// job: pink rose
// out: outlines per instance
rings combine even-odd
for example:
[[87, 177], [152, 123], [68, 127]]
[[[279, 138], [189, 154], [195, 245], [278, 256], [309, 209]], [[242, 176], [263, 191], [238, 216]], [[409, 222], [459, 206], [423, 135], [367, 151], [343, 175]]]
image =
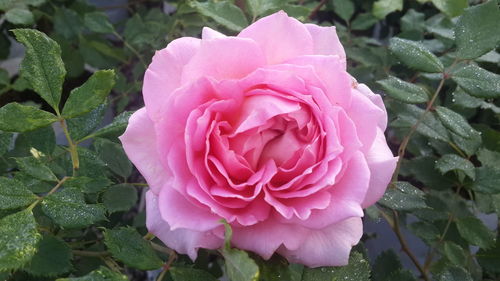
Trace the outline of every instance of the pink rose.
[[147, 228], [168, 246], [195, 259], [199, 248], [215, 249], [222, 246], [224, 234], [221, 217], [233, 227], [233, 246], [252, 251], [267, 259], [277, 252], [291, 261], [313, 267], [347, 264], [351, 247], [359, 242], [362, 232], [363, 208], [374, 204], [383, 194], [389, 182], [397, 160], [389, 150], [383, 133], [387, 123], [387, 115], [380, 96], [373, 94], [364, 84], [358, 84], [346, 71], [345, 53], [334, 28], [301, 23], [281, 11], [253, 23], [235, 37], [229, 37], [208, 28], [203, 28], [202, 39], [182, 38], [173, 41], [164, 49], [157, 52], [145, 75], [143, 92], [145, 107], [134, 113], [121, 140], [128, 156], [148, 182], [150, 189], [147, 193]]

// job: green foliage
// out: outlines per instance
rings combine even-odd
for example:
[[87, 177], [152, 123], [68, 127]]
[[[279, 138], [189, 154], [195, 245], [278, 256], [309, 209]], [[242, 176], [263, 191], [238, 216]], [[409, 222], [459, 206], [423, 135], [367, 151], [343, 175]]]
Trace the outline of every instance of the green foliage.
[[457, 47], [457, 56], [464, 59], [473, 59], [485, 54], [495, 48], [500, 42], [500, 35], [498, 31], [500, 28], [500, 12], [497, 1], [491, 0], [486, 3], [471, 7], [465, 10], [464, 14], [459, 19], [454, 30]]
[[413, 41], [395, 37], [391, 38], [389, 48], [394, 55], [402, 62], [409, 67], [419, 71], [434, 73], [441, 72], [445, 69], [441, 61], [421, 44]]
[[174, 281], [187, 281], [198, 280], [214, 281], [218, 280], [207, 272], [202, 270], [193, 268], [174, 267], [169, 269], [170, 274], [173, 280]]
[[51, 235], [47, 235], [42, 238], [37, 247], [38, 248], [36, 253], [33, 257], [28, 265], [22, 270], [24, 270], [35, 276], [49, 276], [54, 277], [68, 272], [72, 267], [71, 261], [72, 255], [70, 247], [63, 241]]
[[63, 278], [57, 279], [57, 281], [127, 281], [128, 279], [126, 276], [112, 271], [109, 269], [105, 267], [102, 266], [97, 269], [91, 272], [85, 276], [81, 277]]
[[106, 208], [110, 213], [120, 211], [127, 211], [135, 205], [137, 201], [137, 191], [132, 185], [126, 184], [121, 184], [117, 185], [114, 185], [108, 188], [103, 194], [103, 202]]
[[255, 261], [250, 258], [246, 252], [238, 249], [231, 248], [230, 243], [232, 236], [232, 230], [227, 222], [223, 222], [225, 229], [225, 239], [224, 246], [222, 250], [222, 254], [225, 260], [225, 267], [228, 277], [233, 281], [255, 281], [259, 280], [260, 271]]
[[155, 253], [147, 241], [146, 241], [139, 235], [135, 229], [131, 228], [120, 228], [116, 229], [111, 229], [104, 232], [105, 243], [108, 249], [116, 259], [130, 266], [143, 270], [151, 270], [159, 268], [163, 265], [162, 261]]
[[115, 75], [113, 70], [101, 70], [96, 72], [81, 86], [72, 90], [69, 97], [64, 106], [62, 114], [66, 118], [71, 118], [88, 112], [94, 109], [103, 103], [114, 85], [114, 79]]
[[[498, 224], [486, 226], [478, 217], [480, 213], [500, 215], [500, 121], [499, 32], [500, 17], [497, 1], [459, 0], [333, 0], [329, 1], [253, 0], [238, 1], [228, 0], [129, 1], [126, 7], [109, 7], [98, 1], [0, 0], [0, 7], [4, 20], [0, 27], [0, 172], [0, 280], [143, 280], [147, 269], [169, 268], [162, 280], [218, 280], [224, 275], [232, 281], [246, 280], [273, 281], [333, 280], [414, 281], [423, 274], [430, 280], [496, 280], [500, 278]], [[367, 211], [376, 220], [386, 219], [394, 230], [407, 229], [429, 247], [423, 272], [412, 272], [398, 260], [406, 259], [404, 251], [385, 251], [369, 263], [361, 246], [353, 251], [348, 266], [312, 268], [290, 263], [276, 253], [269, 261], [230, 246], [231, 232], [227, 227], [225, 246], [217, 252], [200, 249], [196, 262], [175, 254], [145, 229], [144, 193], [149, 189], [125, 155], [117, 137], [123, 133], [133, 111], [141, 107], [141, 92], [144, 72], [156, 50], [163, 49], [170, 41], [183, 36], [199, 37], [202, 27], [207, 26], [232, 36], [259, 18], [281, 10], [304, 22], [329, 26], [334, 25], [347, 54], [347, 70], [360, 83], [365, 83], [377, 94], [382, 94], [389, 115], [386, 136], [393, 153], [399, 152], [400, 167], [384, 197]], [[9, 57], [14, 36], [25, 47], [26, 53], [19, 69], [9, 68], [10, 62], [2, 63]], [[362, 240], [377, 242], [377, 236], [367, 231]], [[401, 230], [400, 235], [404, 240], [408, 232]], [[477, 254], [471, 246], [480, 246]]]
[[72, 188], [67, 188], [45, 197], [42, 203], [42, 209], [44, 213], [60, 226], [64, 228], [80, 228], [88, 226], [96, 222], [101, 221], [106, 219], [105, 214], [105, 208], [100, 204], [86, 204], [83, 194], [79, 190]]
[[15, 209], [21, 207], [26, 206], [34, 202], [38, 198], [20, 182], [14, 179], [2, 177], [0, 177], [0, 209]]
[[352, 252], [349, 261], [348, 265], [343, 267], [332, 267], [310, 268], [305, 269], [302, 276], [302, 281], [309, 281], [332, 280], [359, 281], [370, 281], [370, 267], [369, 263], [365, 260], [362, 254], [358, 252]]
[[248, 25], [246, 18], [240, 8], [236, 6], [229, 1], [221, 1], [213, 2], [215, 1], [201, 2], [193, 1], [189, 4], [203, 15], [211, 18], [218, 23], [233, 31], [240, 31]]
[[407, 210], [427, 208], [424, 197], [425, 193], [417, 188], [406, 182], [397, 182], [394, 184], [395, 188], [389, 188], [379, 202], [380, 204], [389, 208], [397, 210]]
[[9, 270], [18, 269], [31, 260], [37, 250], [37, 245], [41, 237], [41, 235], [37, 232], [35, 219], [30, 209], [18, 212], [0, 219], [0, 245], [3, 245], [0, 249], [0, 272]]
[[63, 80], [66, 73], [63, 62], [60, 56], [61, 52], [59, 45], [53, 40], [43, 33], [36, 30], [28, 29], [17, 29], [13, 31], [17, 40], [23, 44], [26, 48], [26, 56], [22, 62], [20, 71], [24, 79], [28, 81], [33, 89], [53, 108], [57, 111], [61, 97]]
[[384, 80], [376, 81], [379, 83], [389, 96], [402, 102], [409, 103], [422, 103], [428, 101], [429, 95], [427, 91], [423, 88], [417, 85], [410, 83], [404, 81], [392, 76]]
[[40, 110], [32, 106], [27, 106], [19, 104], [14, 102], [15, 103], [10, 103], [0, 108], [0, 129], [4, 131], [11, 132], [24, 132], [34, 130], [38, 128], [45, 127], [58, 120], [57, 119], [56, 116], [48, 112]]

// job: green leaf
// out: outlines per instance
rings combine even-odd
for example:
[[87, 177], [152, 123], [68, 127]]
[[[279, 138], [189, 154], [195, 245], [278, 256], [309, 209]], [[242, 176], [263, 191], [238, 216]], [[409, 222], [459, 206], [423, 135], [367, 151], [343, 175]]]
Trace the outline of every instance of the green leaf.
[[344, 21], [349, 22], [349, 21], [354, 13], [355, 9], [354, 3], [350, 0], [333, 0], [333, 4], [334, 12], [341, 17]]
[[419, 189], [413, 186], [407, 182], [399, 182], [395, 183], [395, 188], [388, 188], [384, 195], [379, 201], [380, 204], [391, 209], [405, 211], [417, 209], [428, 208], [425, 202], [425, 193]]
[[64, 38], [69, 39], [77, 38], [81, 34], [83, 23], [81, 19], [79, 14], [75, 11], [71, 9], [66, 8], [63, 6], [62, 8], [56, 7], [55, 12], [53, 19], [53, 23], [54, 29], [57, 33], [63, 36]]
[[362, 254], [358, 252], [351, 252], [348, 265], [341, 267], [332, 267], [310, 268], [305, 268], [302, 278], [302, 281], [313, 281], [326, 280], [359, 281], [370, 281], [370, 266], [368, 262], [364, 259]]
[[386, 250], [379, 255], [376, 259], [373, 266], [372, 279], [374, 281], [386, 281], [387, 276], [392, 273], [396, 272], [402, 268], [402, 266], [398, 256], [394, 252], [393, 250]]
[[385, 18], [388, 14], [393, 12], [396, 11], [401, 11], [403, 8], [403, 0], [377, 0], [373, 5], [373, 9], [372, 11], [373, 15], [379, 19], [381, 19]]
[[410, 83], [404, 81], [396, 77], [390, 76], [389, 78], [382, 80], [377, 81], [382, 87], [390, 97], [406, 103], [423, 103], [428, 101], [429, 95], [427, 91], [423, 88], [417, 85]]
[[194, 1], [189, 3], [193, 8], [197, 9], [199, 13], [212, 19], [218, 23], [233, 31], [239, 32], [249, 24], [240, 8], [228, 1], [221, 1], [215, 2], [211, 1], [205, 2], [200, 2]]
[[80, 228], [85, 227], [99, 221], [105, 220], [105, 208], [99, 204], [86, 204], [83, 195], [79, 190], [72, 188], [66, 188], [62, 190], [45, 197], [41, 204], [42, 206], [42, 211], [59, 225], [64, 228]]
[[14, 179], [20, 182], [29, 190], [35, 193], [44, 193], [49, 191], [53, 186], [53, 185], [47, 182], [42, 181], [31, 176], [23, 172], [19, 171], [20, 172], [15, 173]]
[[14, 179], [4, 177], [0, 177], [0, 209], [13, 209], [26, 206], [34, 202], [38, 198], [20, 182]]
[[103, 266], [102, 266], [98, 269], [93, 271], [86, 275], [81, 277], [61, 278], [60, 278], [55, 281], [127, 281], [129, 280], [126, 276], [119, 273], [114, 272]]
[[6, 132], [0, 131], [0, 156], [4, 155], [6, 152], [10, 150], [12, 141], [14, 134], [10, 132]]
[[487, 250], [481, 249], [477, 252], [476, 256], [479, 263], [483, 268], [489, 271], [493, 272], [500, 273], [500, 237], [497, 237], [495, 246]]
[[479, 67], [475, 65], [468, 65], [457, 70], [452, 73], [452, 79], [464, 90], [469, 94], [476, 97], [485, 98], [496, 98], [500, 97], [500, 75], [490, 72]]
[[55, 149], [56, 143], [56, 139], [55, 135], [54, 130], [51, 126], [47, 126], [31, 131], [19, 134], [16, 139], [15, 143], [16, 147], [15, 150], [21, 152], [20, 156], [27, 155], [31, 155], [32, 147], [39, 151], [47, 155], [51, 155]]
[[63, 241], [51, 235], [45, 235], [39, 243], [37, 252], [32, 259], [28, 266], [23, 269], [32, 275], [37, 276], [47, 276], [54, 277], [68, 272], [72, 267], [71, 261], [72, 257], [72, 253], [70, 247]]
[[443, 72], [444, 68], [443, 64], [436, 56], [429, 51], [420, 43], [414, 41], [393, 37], [390, 40], [389, 50], [395, 55], [405, 64], [411, 68], [419, 71], [432, 73], [436, 73]]
[[105, 139], [97, 138], [94, 142], [94, 146], [96, 151], [100, 158], [106, 165], [109, 168], [115, 173], [125, 178], [126, 178], [131, 174], [132, 170], [132, 165], [124, 151], [121, 145]]
[[260, 16], [265, 14], [266, 12], [273, 11], [278, 9], [282, 6], [284, 1], [282, 0], [246, 0], [246, 3], [249, 10], [251, 14], [254, 19]]
[[[443, 141], [447, 143], [450, 139], [449, 135], [446, 129], [441, 123], [440, 121], [436, 119], [432, 113], [428, 113], [423, 119], [417, 128], [417, 132], [427, 137]], [[395, 127], [410, 127], [417, 123], [420, 118], [424, 112], [424, 110], [414, 105], [403, 104], [397, 108], [397, 116], [396, 123], [391, 123]]]
[[414, 31], [423, 32], [425, 28], [425, 15], [422, 13], [418, 12], [413, 9], [409, 9], [407, 13], [402, 17], [401, 18], [401, 29], [404, 31]]
[[62, 113], [65, 118], [71, 118], [91, 111], [104, 102], [114, 85], [115, 81], [115, 74], [113, 70], [99, 70], [92, 75], [84, 84], [79, 87], [72, 90], [68, 99], [65, 105]]
[[13, 102], [6, 105], [0, 108], [0, 130], [11, 132], [24, 132], [34, 130], [38, 128], [45, 127], [56, 121], [57, 121], [57, 117], [50, 113], [36, 108], [35, 107], [22, 105], [18, 103]]
[[115, 30], [112, 24], [110, 23], [106, 14], [99, 12], [93, 12], [85, 14], [84, 19], [84, 23], [87, 28], [92, 31], [98, 33], [113, 33]]
[[457, 220], [456, 224], [459, 232], [461, 236], [471, 244], [486, 249], [490, 247], [494, 244], [494, 234], [484, 225], [482, 221], [475, 217], [465, 217]]
[[91, 135], [94, 137], [114, 136], [118, 136], [122, 134], [127, 126], [129, 118], [134, 113], [129, 111], [125, 111], [116, 117], [115, 118], [110, 124], [100, 129], [93, 134]]
[[[478, 5], [466, 9], [464, 13], [458, 20], [455, 27], [455, 39], [457, 47], [457, 57], [464, 59], [473, 59], [479, 57], [497, 47], [500, 41], [500, 33], [498, 32], [500, 29], [500, 12], [497, 0], [491, 0], [491, 1]], [[468, 2], [465, 0], [465, 5]]]
[[447, 258], [454, 264], [459, 266], [463, 266], [467, 258], [463, 248], [453, 242], [449, 241], [445, 241], [444, 244], [444, 252]]
[[441, 121], [444, 126], [453, 132], [463, 137], [468, 138], [475, 134], [479, 135], [479, 133], [471, 127], [465, 118], [461, 115], [457, 113], [452, 110], [442, 106], [436, 106], [435, 109], [438, 117]]
[[101, 104], [96, 108], [88, 113], [77, 117], [66, 120], [67, 122], [68, 129], [73, 140], [79, 140], [87, 136], [99, 127], [102, 123], [105, 114], [108, 108], [108, 104]]
[[454, 170], [458, 170], [462, 171], [469, 177], [473, 180], [475, 179], [475, 174], [474, 165], [470, 161], [455, 154], [446, 154], [441, 157], [436, 163], [436, 167], [443, 175], [448, 172]]
[[119, 211], [127, 211], [135, 205], [138, 199], [137, 194], [137, 190], [132, 185], [126, 184], [120, 184], [109, 187], [104, 193], [103, 196], [103, 202], [109, 212], [111, 213]]
[[170, 274], [173, 280], [174, 281], [193, 281], [197, 280], [210, 281], [217, 281], [217, 279], [207, 272], [206, 271], [194, 268], [178, 267], [173, 267], [169, 269]]
[[64, 184], [65, 187], [71, 187], [76, 188], [85, 193], [98, 193], [104, 190], [106, 187], [110, 186], [112, 182], [108, 178], [102, 177], [87, 177], [81, 176], [83, 177], [73, 177], [67, 180]]
[[16, 25], [29, 25], [33, 24], [34, 20], [34, 19], [33, 15], [29, 9], [23, 8], [15, 8], [8, 10], [5, 14], [5, 16], [6, 20]]
[[162, 260], [158, 257], [147, 241], [143, 239], [139, 233], [134, 228], [126, 227], [122, 227], [122, 228], [106, 230], [104, 233], [105, 243], [114, 258], [131, 267], [143, 270], [151, 270], [160, 268], [163, 264]]
[[289, 281], [294, 280], [294, 272], [290, 265], [286, 259], [278, 255], [273, 255], [269, 260], [265, 260], [258, 258], [255, 260], [259, 267], [260, 275], [259, 273], [260, 279], [258, 280], [273, 281]]
[[479, 107], [484, 103], [483, 99], [477, 98], [470, 95], [466, 93], [459, 87], [457, 87], [455, 91], [453, 93], [453, 102], [461, 107], [466, 108], [475, 108]]
[[24, 157], [22, 158], [15, 158], [16, 162], [20, 170], [33, 177], [41, 180], [48, 181], [52, 181], [57, 182], [58, 180], [52, 171], [44, 164], [34, 157]]
[[378, 19], [374, 17], [371, 13], [362, 13], [355, 17], [351, 24], [351, 29], [356, 30], [365, 30], [371, 27], [376, 23], [378, 22]]
[[41, 235], [37, 232], [35, 220], [31, 210], [23, 210], [25, 211], [18, 212], [0, 219], [0, 245], [3, 245], [0, 248], [0, 272], [16, 269], [20, 268], [29, 261], [35, 254], [37, 250], [37, 245], [40, 239]]
[[472, 185], [472, 189], [476, 191], [488, 194], [495, 194], [500, 193], [500, 169], [497, 167], [494, 168], [486, 166], [484, 167], [480, 167], [475, 170], [476, 174], [476, 178]]
[[222, 254], [225, 260], [225, 267], [227, 275], [231, 281], [255, 281], [259, 280], [259, 274], [260, 276], [259, 268], [253, 259], [251, 259], [245, 251], [231, 248], [230, 243], [232, 236], [232, 230], [230, 226], [227, 222], [223, 222], [225, 229], [225, 239], [224, 246], [222, 250]]
[[468, 1], [466, 0], [432, 0], [432, 3], [441, 11], [449, 17], [453, 17], [458, 16], [462, 14], [464, 10], [468, 5]]
[[477, 159], [481, 162], [482, 166], [484, 166], [492, 168], [499, 168], [500, 166], [500, 152], [488, 150], [489, 149], [482, 148], [484, 149], [479, 150], [477, 154]]
[[437, 280], [440, 281], [473, 281], [473, 280], [469, 273], [464, 269], [460, 267], [449, 267], [444, 270], [444, 272], [439, 275]]
[[13, 31], [18, 41], [26, 47], [26, 54], [21, 64], [20, 73], [30, 84], [33, 89], [53, 108], [57, 111], [61, 96], [62, 86], [66, 72], [61, 56], [61, 52], [60, 48], [56, 42], [40, 31], [29, 29], [15, 29]]

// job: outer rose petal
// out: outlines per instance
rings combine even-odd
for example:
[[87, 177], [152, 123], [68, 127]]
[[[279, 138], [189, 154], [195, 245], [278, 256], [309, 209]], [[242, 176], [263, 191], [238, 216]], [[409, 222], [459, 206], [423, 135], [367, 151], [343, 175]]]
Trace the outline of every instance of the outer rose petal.
[[373, 204], [382, 197], [390, 181], [398, 160], [398, 157], [394, 157], [388, 146], [382, 130], [378, 129], [373, 145], [367, 153], [366, 157], [370, 170], [370, 185], [366, 196], [361, 206], [365, 208]]
[[369, 98], [373, 103], [381, 109], [384, 113], [383, 117], [380, 118], [378, 124], [379, 128], [383, 130], [384, 132], [387, 126], [387, 112], [381, 96], [377, 94], [375, 94], [364, 84], [357, 84], [353, 91], [357, 91], [362, 94]]
[[161, 114], [160, 110], [162, 105], [172, 92], [181, 86], [181, 77], [183, 68], [191, 59], [198, 49], [200, 44], [200, 39], [184, 37], [175, 40], [169, 43], [167, 47], [155, 53], [151, 63], [146, 71], [144, 78], [143, 93], [144, 101], [150, 117], [154, 120]]
[[255, 252], [260, 255], [265, 259], [269, 259], [276, 250], [282, 245], [290, 249], [297, 249], [306, 238], [309, 232], [306, 228], [301, 227], [297, 225], [281, 223], [271, 217], [267, 220], [252, 226], [240, 227], [233, 227], [233, 231], [232, 244], [239, 248]]
[[217, 80], [230, 79], [237, 79], [242, 78], [265, 64], [265, 58], [260, 48], [254, 41], [245, 38], [227, 37], [220, 37], [208, 40], [202, 40], [201, 46], [196, 54], [185, 67], [182, 73], [182, 84], [184, 85], [196, 80], [201, 77], [211, 77]]
[[197, 258], [197, 248], [216, 249], [222, 246], [223, 239], [216, 236], [211, 231], [203, 232], [196, 231], [185, 229], [180, 229], [172, 230], [167, 222], [163, 220], [159, 212], [158, 197], [149, 191], [146, 194], [146, 225], [149, 231], [154, 234], [169, 247], [180, 253], [189, 255], [193, 261]]
[[313, 40], [313, 47], [315, 55], [335, 55], [339, 56], [344, 65], [344, 70], [346, 67], [346, 55], [343, 47], [337, 35], [335, 26], [324, 27], [313, 24], [305, 24]]
[[219, 38], [223, 38], [227, 36], [219, 32], [208, 27], [203, 27], [202, 32], [202, 39], [205, 40]]
[[154, 193], [158, 194], [163, 185], [167, 182], [168, 174], [160, 160], [157, 148], [157, 140], [153, 122], [151, 120], [146, 112], [146, 108], [141, 108], [130, 117], [128, 126], [124, 134], [119, 138], [128, 157], [133, 163], [144, 177]]
[[[197, 206], [186, 199], [183, 195], [173, 188], [167, 183], [161, 190], [158, 198], [159, 206], [159, 210], [164, 221], [167, 222], [172, 230], [179, 228], [183, 228], [200, 231], [207, 231], [216, 228], [220, 225], [220, 217], [211, 213], [208, 207], [201, 206]], [[193, 180], [187, 184], [189, 189], [189, 185], [196, 185], [197, 183]]]
[[257, 21], [241, 31], [238, 36], [241, 38], [249, 38], [254, 40], [264, 52], [268, 64], [277, 64], [294, 57], [302, 55], [313, 54], [313, 43], [311, 35], [303, 24], [294, 18], [288, 17], [285, 12], [281, 11]]
[[299, 248], [295, 249], [289, 249], [285, 246], [278, 249], [278, 252], [285, 257], [291, 262], [300, 263], [310, 267], [327, 266], [343, 266], [348, 264], [349, 255], [352, 247], [358, 243], [363, 233], [361, 217], [353, 217], [332, 225], [320, 230], [310, 230], [305, 240], [301, 243]]

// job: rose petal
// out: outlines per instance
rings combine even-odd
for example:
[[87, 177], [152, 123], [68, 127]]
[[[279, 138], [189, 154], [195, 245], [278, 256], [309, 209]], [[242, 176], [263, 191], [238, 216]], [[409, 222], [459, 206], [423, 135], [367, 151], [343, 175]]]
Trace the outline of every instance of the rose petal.
[[302, 55], [313, 54], [313, 41], [311, 35], [304, 25], [297, 20], [288, 16], [285, 12], [281, 11], [260, 19], [240, 32], [238, 37], [243, 38], [249, 38], [255, 41], [264, 53], [268, 64], [277, 64], [294, 57]]
[[278, 249], [278, 253], [287, 258], [290, 262], [303, 264], [310, 267], [329, 266], [343, 266], [348, 264], [349, 255], [352, 247], [358, 243], [363, 233], [361, 218], [353, 217], [329, 226], [320, 230], [310, 230], [306, 237], [297, 249], [289, 248], [285, 246]]
[[156, 194], [158, 194], [163, 185], [167, 182], [168, 174], [167, 169], [162, 165], [157, 148], [157, 139], [153, 123], [146, 112], [146, 108], [144, 107], [134, 113], [129, 119], [129, 123], [125, 132], [119, 138], [128, 157], [144, 177], [148, 183], [152, 191]]
[[346, 59], [346, 55], [343, 47], [338, 37], [336, 32], [336, 28], [333, 26], [325, 27], [327, 26], [320, 26], [313, 24], [305, 24], [306, 27], [311, 35], [313, 42], [314, 50], [314, 54], [319, 55], [336, 55], [340, 57], [345, 69]]
[[172, 41], [167, 47], [156, 52], [152, 59], [151, 63], [146, 71], [144, 78], [143, 91], [143, 98], [150, 118], [154, 120], [162, 115], [161, 108], [163, 104], [174, 91], [181, 86], [182, 73], [185, 66], [192, 58], [200, 46], [200, 39], [184, 37]]
[[366, 196], [362, 204], [363, 208], [365, 208], [373, 204], [382, 197], [390, 181], [398, 160], [398, 157], [394, 157], [388, 146], [382, 130], [378, 129], [374, 143], [366, 155], [367, 162], [370, 169], [370, 185]]
[[230, 79], [238, 79], [243, 77], [265, 64], [265, 58], [260, 48], [254, 41], [244, 38], [226, 37], [207, 40], [202, 40], [199, 50], [185, 67], [182, 73], [182, 84], [187, 84], [201, 77], [211, 77], [217, 80]]
[[[162, 218], [170, 225], [170, 229], [174, 230], [178, 228], [184, 228], [199, 231], [205, 231], [213, 229], [220, 226], [220, 217], [210, 212], [209, 208], [198, 206], [187, 200], [184, 196], [174, 189], [167, 185], [162, 188], [158, 197], [159, 208]], [[196, 185], [196, 181], [191, 181], [187, 184], [188, 186]]]
[[353, 90], [353, 91], [357, 91], [362, 94], [369, 98], [372, 102], [374, 104], [380, 108], [384, 113], [383, 117], [379, 117], [378, 121], [378, 125], [381, 130], [384, 132], [387, 126], [387, 112], [381, 96], [377, 94], [375, 94], [364, 84], [357, 84], [356, 82], [356, 86]]
[[205, 40], [213, 39], [218, 38], [222, 38], [227, 37], [227, 36], [219, 32], [208, 27], [203, 27], [202, 32], [202, 39]]
[[146, 224], [148, 231], [152, 233], [165, 243], [168, 247], [174, 249], [177, 253], [186, 254], [194, 261], [197, 256], [197, 252], [199, 248], [214, 249], [220, 248], [223, 243], [223, 239], [215, 235], [210, 231], [197, 231], [179, 228], [175, 230], [172, 230], [166, 221], [162, 219], [159, 209], [158, 202], [158, 197], [149, 191], [146, 194]]
[[297, 249], [308, 233], [308, 230], [299, 226], [288, 224], [283, 224], [275, 220], [272, 217], [255, 225], [243, 227], [233, 227], [233, 231], [232, 244], [241, 249], [243, 249], [257, 253], [265, 259], [269, 259], [278, 248], [283, 244], [290, 249]]

